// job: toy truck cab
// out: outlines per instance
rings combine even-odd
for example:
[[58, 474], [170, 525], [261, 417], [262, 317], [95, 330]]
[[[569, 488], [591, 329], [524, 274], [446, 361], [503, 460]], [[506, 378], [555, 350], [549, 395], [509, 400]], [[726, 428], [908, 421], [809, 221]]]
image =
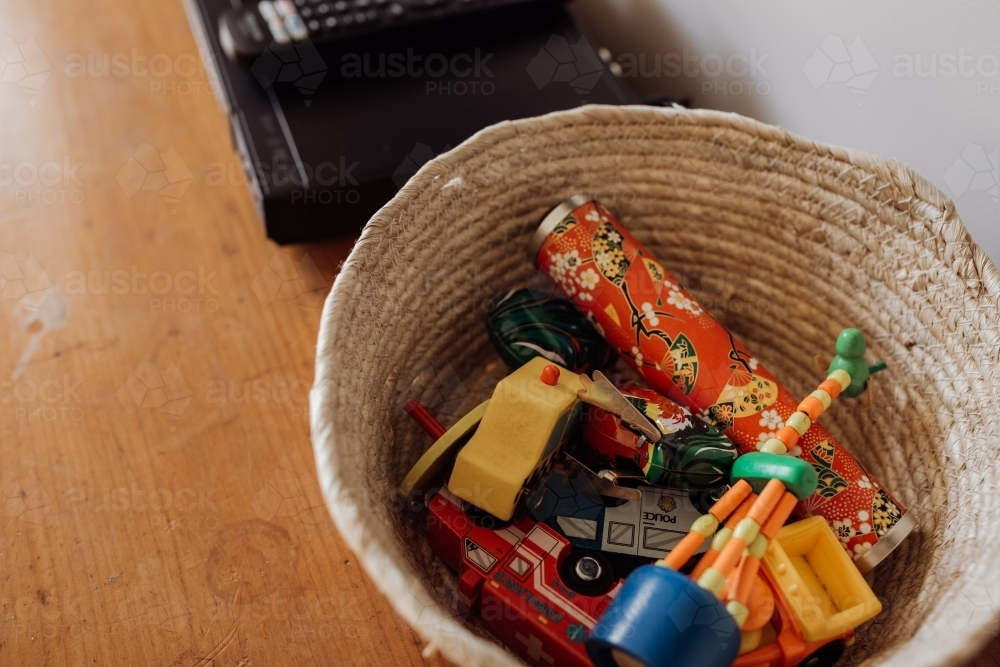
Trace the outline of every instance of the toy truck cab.
[[[458, 575], [458, 612], [465, 614], [478, 613], [483, 626], [531, 664], [543, 666], [590, 667], [584, 644], [597, 619], [612, 600], [619, 583], [592, 563], [582, 563], [566, 539], [549, 526], [524, 518], [497, 529], [487, 528], [473, 521], [464, 510], [462, 501], [445, 488], [428, 499], [428, 541], [431, 547]], [[592, 595], [577, 593], [566, 581], [566, 571], [579, 569], [602, 590]]]
[[499, 382], [491, 398], [475, 408], [446, 431], [418, 404], [411, 402], [407, 409], [436, 440], [401, 481], [399, 495], [411, 503], [423, 504], [425, 494], [445, 479], [448, 490], [456, 497], [466, 502], [470, 511], [493, 525], [512, 519], [526, 489], [548, 469], [556, 455], [578, 430], [583, 405], [576, 395], [583, 387], [576, 375], [537, 357]]
[[541, 358], [535, 358], [499, 382], [475, 432], [457, 455], [447, 487], [456, 496], [502, 521], [510, 520], [526, 488], [548, 468], [554, 456], [578, 430], [582, 409], [578, 394], [583, 388], [578, 376]]

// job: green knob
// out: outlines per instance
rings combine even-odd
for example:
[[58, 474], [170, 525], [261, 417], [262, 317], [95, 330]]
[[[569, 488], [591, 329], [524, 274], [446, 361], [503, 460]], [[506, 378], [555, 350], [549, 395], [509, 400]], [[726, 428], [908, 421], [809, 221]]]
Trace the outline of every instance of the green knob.
[[869, 368], [863, 358], [867, 347], [865, 339], [861, 331], [855, 328], [847, 328], [842, 331], [838, 337], [836, 344], [837, 355], [830, 364], [828, 374], [836, 370], [843, 370], [849, 373], [851, 377], [851, 384], [841, 393], [845, 396], [853, 398], [861, 394], [865, 390], [870, 374]]
[[738, 457], [731, 470], [731, 479], [733, 483], [741, 479], [747, 481], [756, 493], [760, 493], [771, 479], [778, 479], [783, 482], [787, 490], [795, 495], [800, 501], [814, 494], [819, 478], [812, 464], [792, 456], [757, 452], [748, 453]]

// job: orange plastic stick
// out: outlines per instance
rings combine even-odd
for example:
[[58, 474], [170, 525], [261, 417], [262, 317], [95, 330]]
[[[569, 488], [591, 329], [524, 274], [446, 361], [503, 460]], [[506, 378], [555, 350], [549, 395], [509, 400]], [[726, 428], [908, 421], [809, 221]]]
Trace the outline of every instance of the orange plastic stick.
[[[746, 604], [752, 591], [753, 584], [760, 566], [760, 560], [746, 553], [740, 563], [738, 572], [730, 586], [729, 590], [733, 592], [732, 598]], [[774, 510], [762, 525], [761, 532], [768, 540], [772, 540], [791, 514], [798, 501], [792, 493], [786, 491], [777, 504]]]
[[[746, 516], [750, 508], [758, 496], [751, 492], [729, 517], [725, 524], [727, 528], [732, 529]], [[696, 581], [706, 569], [714, 563], [720, 551], [713, 548], [709, 548], [702, 557], [697, 565], [691, 574], [691, 578]]]
[[[744, 480], [739, 480], [710, 508], [709, 513], [720, 521], [724, 520], [734, 509], [738, 508], [747, 497], [752, 494], [752, 487]], [[700, 549], [706, 538], [692, 529], [663, 560], [663, 564], [672, 569], [678, 570]]]
[[744, 550], [747, 546], [746, 542], [742, 539], [734, 535], [729, 541], [714, 563], [713, 567], [724, 576], [728, 577], [729, 574], [736, 565], [741, 557]]
[[728, 520], [726, 521], [725, 526], [731, 529], [735, 528], [739, 521], [746, 517], [750, 509], [756, 501], [758, 497], [756, 493], [751, 493], [730, 516]]
[[[734, 586], [736, 583], [734, 576], [729, 576], [726, 580], [724, 585], [717, 598], [721, 601], [725, 601], [729, 599], [730, 592], [735, 590]], [[741, 560], [737, 565], [733, 573], [738, 572], [742, 563], [742, 557]], [[745, 558], [745, 551], [744, 556]]]
[[760, 567], [760, 560], [748, 554], [744, 558], [740, 565], [739, 571], [733, 580], [730, 587], [730, 591], [734, 593], [730, 599], [734, 599], [745, 604], [748, 602], [755, 581]]
[[727, 516], [737, 508], [752, 491], [750, 485], [744, 480], [739, 480], [710, 508], [709, 513], [716, 517], [720, 522], [725, 520]]
[[749, 616], [741, 629], [745, 632], [761, 629], [769, 622], [773, 615], [775, 602], [772, 594], [759, 575], [753, 578], [755, 583], [751, 586], [749, 598], [744, 602], [749, 611]]
[[694, 531], [690, 531], [662, 561], [668, 567], [674, 570], [679, 570], [701, 547], [705, 539], [702, 535]]
[[798, 499], [790, 492], [786, 492], [780, 501], [772, 514], [762, 526], [761, 532], [768, 540], [772, 540], [780, 529], [785, 523], [798, 503]]
[[711, 566], [715, 561], [718, 555], [718, 551], [710, 548], [701, 558], [696, 566], [693, 570], [690, 576], [692, 580], [697, 581], [707, 568]]
[[757, 501], [749, 511], [748, 517], [755, 520], [759, 526], [762, 526], [773, 512], [784, 495], [786, 491], [785, 485], [778, 479], [770, 479], [759, 496]]
[[[747, 517], [756, 521], [758, 525], [764, 524], [785, 493], [785, 486], [779, 479], [771, 479], [767, 484], [749, 511]], [[737, 564], [744, 549], [748, 546], [744, 540], [734, 535], [718, 557], [713, 567], [723, 575], [727, 576]]]

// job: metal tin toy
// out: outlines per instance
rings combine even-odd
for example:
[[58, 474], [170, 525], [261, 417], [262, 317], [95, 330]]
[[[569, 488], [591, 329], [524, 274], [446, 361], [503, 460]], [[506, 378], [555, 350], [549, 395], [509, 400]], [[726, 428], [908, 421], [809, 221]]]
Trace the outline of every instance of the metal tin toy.
[[[799, 402], [681, 286], [645, 248], [598, 202], [575, 196], [546, 215], [532, 239], [531, 252], [539, 269], [548, 275], [589, 319], [598, 331], [654, 389], [712, 421], [735, 441], [741, 453], [757, 451], [795, 418]], [[792, 453], [811, 463], [820, 477], [817, 491], [799, 504], [799, 514], [824, 516], [861, 572], [866, 572], [883, 559], [913, 529], [914, 521], [904, 508], [819, 423], [810, 423]]]
[[580, 313], [571, 302], [551, 297], [541, 292], [525, 288], [508, 292], [491, 302], [487, 317], [487, 327], [491, 342], [505, 363], [515, 370], [532, 359], [539, 356], [577, 373], [584, 373], [601, 368], [612, 359], [613, 353], [606, 342]]
[[583, 438], [589, 448], [587, 453], [600, 460], [601, 465], [593, 465], [599, 469], [607, 468], [625, 472], [624, 460], [636, 466], [652, 485], [681, 491], [717, 490], [727, 484], [730, 470], [737, 455], [735, 444], [711, 424], [691, 414], [690, 410], [649, 389], [629, 385], [620, 391], [642, 413], [656, 424], [662, 435], [656, 440], [651, 440], [627, 426], [619, 416], [590, 405], [584, 418]]

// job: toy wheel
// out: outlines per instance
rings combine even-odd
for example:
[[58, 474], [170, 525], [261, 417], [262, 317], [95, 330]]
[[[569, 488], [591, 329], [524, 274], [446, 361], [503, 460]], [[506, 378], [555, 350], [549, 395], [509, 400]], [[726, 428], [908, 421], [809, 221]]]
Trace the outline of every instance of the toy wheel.
[[574, 549], [564, 560], [560, 568], [560, 575], [563, 581], [572, 591], [585, 596], [597, 596], [606, 593], [615, 581], [614, 573], [612, 565], [605, 555], [600, 552], [588, 549]]
[[697, 665], [701, 667], [729, 667], [736, 658], [740, 645], [740, 632], [733, 618], [712, 594], [681, 573], [654, 565], [647, 565], [636, 570], [628, 577], [593, 629], [586, 643], [587, 652], [595, 667], [661, 667], [665, 665]]
[[510, 521], [504, 521], [493, 515], [467, 502], [463, 502], [463, 509], [469, 518], [477, 525], [490, 530], [496, 530], [502, 528], [512, 522]]
[[845, 642], [842, 640], [835, 640], [823, 646], [815, 651], [799, 663], [798, 667], [832, 667], [840, 658], [843, 654], [845, 649]]

